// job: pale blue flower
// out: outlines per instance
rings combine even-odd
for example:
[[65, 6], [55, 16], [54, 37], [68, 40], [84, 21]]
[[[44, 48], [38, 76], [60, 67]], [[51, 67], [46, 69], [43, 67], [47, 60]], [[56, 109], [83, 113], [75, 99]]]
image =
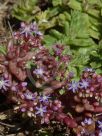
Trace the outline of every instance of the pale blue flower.
[[86, 90], [89, 85], [89, 83], [85, 80], [83, 80], [79, 83], [80, 87], [81, 88], [85, 88]]
[[22, 87], [26, 87], [27, 86], [27, 82], [23, 82], [21, 83]]
[[93, 121], [90, 117], [89, 119], [85, 118], [85, 120], [81, 123], [83, 126], [86, 125], [90, 125], [94, 122]]
[[37, 35], [42, 36], [43, 34], [39, 31], [38, 31], [33, 32]]
[[42, 34], [39, 30], [38, 32], [38, 27], [36, 23], [36, 22], [29, 24], [31, 25], [26, 24], [23, 22], [21, 23], [21, 27], [20, 32], [21, 30], [20, 34], [24, 34], [27, 38], [29, 35], [37, 34], [36, 35], [42, 36]]
[[74, 94], [78, 89], [79, 85], [79, 82], [73, 81], [71, 81], [73, 82], [69, 84], [69, 86], [68, 90], [72, 90]]
[[38, 30], [38, 26], [36, 22], [34, 22], [30, 24], [30, 27], [32, 31], [37, 32]]
[[85, 68], [84, 71], [89, 72], [93, 72], [93, 69], [91, 68]]
[[50, 96], [50, 95], [45, 96], [47, 95], [42, 95], [44, 96], [40, 96], [39, 100], [41, 101], [39, 102], [48, 102], [48, 99], [52, 98]]
[[99, 136], [102, 136], [102, 131], [99, 131]]
[[25, 112], [26, 110], [23, 106], [21, 109], [21, 112]]
[[35, 73], [36, 75], [43, 76], [44, 72], [45, 71], [41, 68], [37, 68], [39, 69], [36, 69], [32, 72]]
[[24, 93], [25, 98], [28, 100], [34, 100], [35, 99], [35, 95], [34, 94], [30, 92], [25, 92], [27, 93]]
[[102, 121], [98, 121], [98, 126], [102, 131]]
[[29, 35], [32, 35], [33, 31], [32, 32], [31, 27], [32, 26], [28, 25], [22, 23], [21, 27], [21, 31], [20, 34], [24, 34], [27, 38]]
[[43, 117], [45, 112], [46, 113], [47, 112], [46, 107], [47, 106], [44, 106], [40, 105], [40, 107], [36, 107], [37, 112], [34, 114], [38, 114], [36, 115], [41, 114], [39, 115]]
[[10, 85], [10, 81], [8, 80], [6, 80], [2, 78], [0, 80], [0, 91], [2, 89], [6, 91], [7, 89]]
[[87, 136], [95, 136], [95, 134], [88, 131], [87, 129], [83, 128], [81, 132], [82, 136], [84, 135]]
[[90, 125], [94, 122], [93, 121], [91, 118], [87, 119], [87, 117], [84, 121], [85, 124]]

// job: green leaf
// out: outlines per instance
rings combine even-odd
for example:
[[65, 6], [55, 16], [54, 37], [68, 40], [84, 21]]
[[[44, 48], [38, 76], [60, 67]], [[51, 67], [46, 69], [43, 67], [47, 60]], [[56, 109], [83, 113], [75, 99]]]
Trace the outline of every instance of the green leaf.
[[87, 11], [87, 13], [91, 16], [95, 18], [99, 18], [100, 12], [100, 11], [96, 9], [91, 9], [90, 7]]
[[31, 1], [27, 0], [18, 0], [16, 4], [14, 5], [12, 13], [13, 17], [14, 17], [22, 21], [28, 22], [32, 21], [35, 17], [34, 18], [34, 14], [38, 12], [40, 8], [36, 6], [37, 2], [37, 0], [29, 0]]
[[89, 24], [88, 15], [84, 13], [82, 13], [79, 11], [78, 11], [74, 10], [76, 11], [72, 11], [71, 15], [71, 19], [69, 33], [70, 39], [72, 39], [72, 40], [78, 37], [79, 38], [88, 38], [89, 36]]
[[99, 68], [102, 66], [102, 64], [98, 62], [96, 63], [97, 62], [94, 62], [90, 63], [91, 67], [96, 68], [94, 69]]
[[33, 61], [28, 61], [26, 64], [26, 68], [29, 69], [31, 69], [32, 65], [34, 66], [34, 65]]
[[46, 10], [48, 11], [48, 17], [51, 18], [56, 16], [62, 12], [62, 10], [59, 6], [57, 7]]
[[64, 14], [61, 14], [59, 15], [57, 20], [59, 25], [62, 26], [63, 26], [66, 21], [66, 18]]
[[54, 6], [61, 5], [62, 4], [62, 0], [52, 0], [53, 7]]
[[75, 10], [82, 10], [82, 8], [81, 3], [76, 0], [69, 0], [68, 4], [67, 5], [71, 8]]
[[66, 21], [64, 25], [64, 31], [65, 35], [69, 36], [68, 35], [68, 32], [70, 28], [69, 24], [70, 23]]
[[70, 13], [69, 13], [65, 11], [65, 12], [62, 13], [65, 15], [66, 21], [70, 21], [71, 20], [71, 16]]
[[45, 45], [50, 46], [56, 42], [58, 40], [52, 36], [48, 35], [45, 35], [44, 38], [43, 43], [44, 41]]
[[98, 57], [100, 55], [96, 52], [98, 51], [92, 51], [91, 54], [93, 57]]
[[70, 45], [72, 46], [83, 47], [89, 47], [92, 46], [90, 47], [97, 45], [95, 43], [91, 38], [83, 39], [79, 38], [81, 39], [74, 39], [70, 41]]
[[60, 95], [63, 95], [65, 92], [66, 91], [62, 89], [59, 91]]
[[50, 34], [52, 34], [50, 35], [56, 38], [59, 39], [62, 37], [62, 33], [59, 32], [59, 31], [52, 29], [51, 29], [49, 33]]
[[92, 4], [90, 5], [97, 4], [99, 6], [101, 6], [102, 4], [100, 0], [87, 0], [87, 3]]
[[90, 36], [94, 38], [99, 40], [100, 36], [100, 32], [98, 31], [96, 31], [92, 29], [90, 29], [89, 32], [90, 32]]
[[98, 74], [102, 74], [102, 66], [100, 69], [96, 69], [95, 72]]
[[6, 53], [6, 47], [2, 45], [0, 45], [0, 53], [5, 55]]

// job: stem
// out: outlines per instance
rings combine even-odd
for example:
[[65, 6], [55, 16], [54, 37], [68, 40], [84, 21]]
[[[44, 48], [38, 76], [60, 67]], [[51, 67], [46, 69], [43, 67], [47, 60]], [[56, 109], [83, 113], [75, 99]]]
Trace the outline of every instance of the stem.
[[8, 24], [11, 34], [12, 38], [14, 38], [13, 33], [13, 31], [9, 21], [8, 20]]
[[95, 115], [97, 116], [95, 117], [100, 116], [102, 115], [102, 113], [100, 113]]
[[14, 125], [12, 125], [4, 123], [0, 121], [0, 125], [1, 125], [13, 128], [14, 127], [16, 126]]

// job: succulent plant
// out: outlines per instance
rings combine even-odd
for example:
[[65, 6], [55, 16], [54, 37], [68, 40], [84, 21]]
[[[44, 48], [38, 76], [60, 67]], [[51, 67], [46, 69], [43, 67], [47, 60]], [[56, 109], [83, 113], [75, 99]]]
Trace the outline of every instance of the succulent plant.
[[[96, 74], [92, 68], [85, 68], [81, 75], [79, 80], [76, 81], [72, 71], [69, 71], [69, 65], [72, 60], [72, 56], [67, 54], [66, 55], [65, 46], [61, 44], [54, 44], [52, 49], [47, 48], [43, 45], [42, 41], [43, 37], [42, 33], [38, 29], [36, 22], [30, 24], [26, 23], [21, 23], [21, 27], [18, 31], [13, 33], [13, 39], [11, 39], [7, 45], [3, 45], [6, 49], [2, 47], [6, 52], [2, 51], [0, 55], [0, 89], [1, 93], [5, 95], [8, 103], [13, 103], [13, 113], [20, 113], [23, 119], [29, 118], [38, 126], [39, 132], [46, 123], [49, 127], [47, 131], [51, 128], [52, 121], [59, 122], [61, 127], [66, 126], [71, 133], [72, 130], [72, 134], [84, 136], [85, 135], [101, 135], [102, 131], [101, 127], [102, 121], [101, 123], [102, 115], [102, 75]], [[69, 131], [65, 132], [69, 135]]]

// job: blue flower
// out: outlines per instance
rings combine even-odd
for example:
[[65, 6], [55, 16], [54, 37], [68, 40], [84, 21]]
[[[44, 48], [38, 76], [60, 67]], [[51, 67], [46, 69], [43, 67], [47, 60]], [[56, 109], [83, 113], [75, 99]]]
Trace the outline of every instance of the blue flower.
[[32, 72], [35, 73], [36, 75], [43, 76], [44, 72], [45, 71], [41, 68], [37, 68], [39, 69], [36, 69]]
[[25, 112], [26, 110], [23, 106], [21, 109], [21, 112]]
[[98, 127], [102, 130], [102, 121], [98, 121], [98, 125], [99, 123]]
[[25, 36], [26, 37], [27, 37], [34, 34], [41, 36], [42, 36], [42, 34], [39, 30], [38, 32], [38, 27], [36, 23], [36, 22], [29, 24], [31, 25], [26, 24], [23, 22], [21, 23], [21, 27], [20, 32], [21, 30], [20, 34], [24, 34]]
[[21, 83], [22, 87], [26, 87], [27, 86], [27, 82], [23, 82]]
[[90, 117], [89, 119], [85, 118], [85, 120], [81, 123], [84, 127], [85, 123], [86, 125], [90, 125], [94, 122], [93, 121]]
[[84, 71], [89, 72], [93, 72], [93, 69], [91, 68], [85, 68]]
[[27, 38], [30, 34], [31, 36], [33, 31], [32, 32], [31, 27], [30, 25], [26, 25], [25, 23], [21, 23], [21, 28], [20, 32], [21, 30], [20, 34], [24, 34]]
[[38, 114], [36, 115], [41, 114], [39, 115], [43, 117], [45, 112], [46, 113], [47, 112], [46, 107], [45, 105], [44, 108], [41, 104], [40, 107], [36, 107], [37, 112], [34, 114]]
[[48, 98], [49, 100], [51, 98], [49, 94], [48, 96], [45, 95], [41, 96], [40, 96], [39, 100], [40, 98], [40, 102], [48, 102]]
[[39, 31], [35, 31], [35, 34], [40, 36], [44, 35]]
[[84, 123], [88, 125], [90, 125], [94, 122], [93, 121], [90, 117], [89, 119], [85, 118]]
[[71, 81], [73, 82], [69, 84], [69, 86], [68, 90], [72, 90], [74, 94], [78, 89], [79, 85], [79, 82], [73, 81]]
[[8, 80], [6, 80], [2, 78], [0, 80], [0, 89], [2, 89], [6, 91], [7, 89], [10, 85], [10, 81]]
[[86, 88], [90, 85], [89, 84], [86, 80], [82, 80], [79, 84], [80, 84], [80, 88], [83, 88], [88, 89]]
[[99, 131], [99, 136], [102, 136], [102, 131]]
[[34, 94], [30, 92], [26, 92], [25, 94], [24, 92], [25, 99], [30, 100], [34, 100], [35, 99], [35, 95]]
[[36, 22], [34, 22], [30, 24], [30, 26], [31, 30], [35, 32], [36, 31], [38, 30], [38, 26]]

